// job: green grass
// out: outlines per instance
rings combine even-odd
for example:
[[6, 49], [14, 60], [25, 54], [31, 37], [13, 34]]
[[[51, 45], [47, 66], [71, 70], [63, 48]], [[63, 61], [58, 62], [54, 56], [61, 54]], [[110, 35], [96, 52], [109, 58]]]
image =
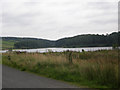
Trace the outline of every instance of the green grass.
[[0, 52], [0, 64], [2, 64], [2, 54]]
[[6, 49], [13, 48], [14, 47], [14, 43], [16, 42], [12, 41], [2, 41], [2, 49]]
[[[69, 53], [71, 52], [55, 53], [51, 52], [47, 53], [40, 54], [40, 53], [26, 53], [17, 54], [14, 52], [8, 53], [4, 53], [2, 57], [3, 57], [3, 64], [19, 69], [22, 71], [27, 71], [38, 74], [39, 75], [43, 75], [43, 76], [55, 79], [60, 80], [74, 84], [78, 86], [87, 86], [91, 88], [117, 88], [118, 86], [118, 51], [116, 50], [101, 50], [103, 51], [85, 52], [72, 52], [72, 63], [70, 63], [69, 58]], [[10, 58], [7, 57], [9, 56]]]

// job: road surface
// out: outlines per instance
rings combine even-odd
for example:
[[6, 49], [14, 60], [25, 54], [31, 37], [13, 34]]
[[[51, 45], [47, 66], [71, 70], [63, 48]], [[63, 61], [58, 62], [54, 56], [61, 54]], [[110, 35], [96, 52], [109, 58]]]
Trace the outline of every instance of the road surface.
[[9, 66], [4, 66], [3, 64], [2, 69], [2, 88], [76, 88], [75, 86], [71, 85], [70, 85], [67, 83], [60, 81], [54, 80], [52, 79], [39, 76], [36, 75], [31, 73], [20, 71], [16, 69], [8, 67]]

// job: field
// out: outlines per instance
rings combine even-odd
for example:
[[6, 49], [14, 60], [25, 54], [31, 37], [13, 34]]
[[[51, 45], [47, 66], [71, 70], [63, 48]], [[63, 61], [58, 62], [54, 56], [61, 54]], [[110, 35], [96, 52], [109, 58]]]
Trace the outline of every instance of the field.
[[14, 46], [14, 41], [2, 41], [2, 49], [7, 49], [15, 47]]
[[19, 69], [22, 71], [26, 71], [30, 72], [47, 77], [55, 79], [60, 80], [74, 84], [78, 86], [83, 86], [93, 88], [117, 88], [118, 86], [118, 50], [98, 50], [100, 51], [86, 52], [74, 52], [70, 51], [62, 52], [57, 52], [39, 53], [18, 53], [14, 52], [4, 53], [2, 56], [2, 63], [9, 66]]

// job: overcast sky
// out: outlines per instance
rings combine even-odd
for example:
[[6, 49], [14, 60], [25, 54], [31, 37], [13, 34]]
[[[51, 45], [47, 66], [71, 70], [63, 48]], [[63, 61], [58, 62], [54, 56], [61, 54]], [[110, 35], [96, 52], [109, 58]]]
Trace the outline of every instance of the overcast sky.
[[2, 20], [2, 31], [1, 35], [4, 36], [8, 36], [27, 37], [34, 37], [46, 39], [55, 40], [66, 37], [69, 37], [82, 34], [103, 34], [110, 33], [114, 31], [118, 31], [118, 25], [117, 27], [118, 17], [118, 0], [3, 0], [1, 5], [2, 7], [2, 11], [0, 8], [0, 17], [1, 15], [0, 20]]

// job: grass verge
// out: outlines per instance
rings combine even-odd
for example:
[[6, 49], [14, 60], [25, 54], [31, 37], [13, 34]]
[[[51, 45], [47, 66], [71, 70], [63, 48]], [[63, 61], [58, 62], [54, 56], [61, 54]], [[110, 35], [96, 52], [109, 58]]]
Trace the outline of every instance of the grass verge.
[[[4, 64], [21, 70], [22, 71], [27, 71], [38, 74], [39, 75], [43, 75], [43, 76], [51, 78], [68, 82], [74, 84], [78, 86], [82, 86], [80, 85], [87, 86], [93, 88], [118, 88], [118, 50], [100, 50], [102, 51], [84, 52], [72, 52], [70, 57], [70, 54], [69, 56], [70, 51], [62, 52], [50, 52], [41, 54], [39, 53], [18, 53], [14, 52], [4, 53], [2, 56], [3, 61], [1, 62]], [[71, 60], [73, 61], [69, 61], [69, 59]]]

